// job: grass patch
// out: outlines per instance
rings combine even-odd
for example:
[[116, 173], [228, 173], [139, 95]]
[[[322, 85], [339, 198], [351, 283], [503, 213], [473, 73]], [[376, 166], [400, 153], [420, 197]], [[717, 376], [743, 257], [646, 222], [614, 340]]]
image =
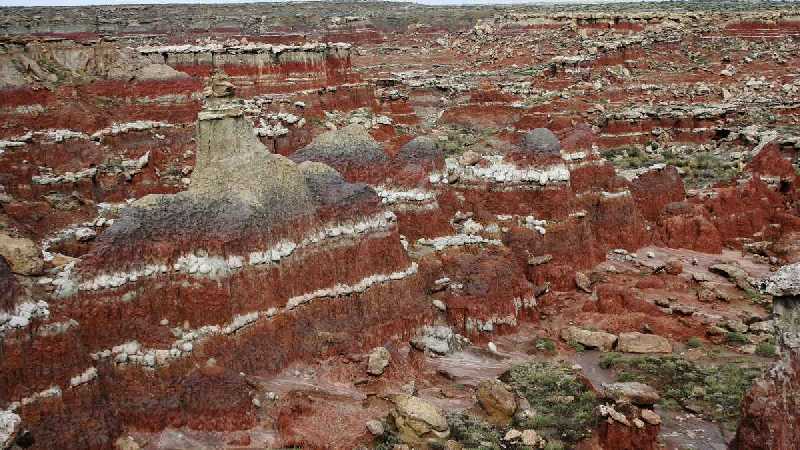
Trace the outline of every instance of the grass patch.
[[499, 431], [486, 422], [463, 412], [448, 414], [446, 418], [451, 431], [451, 438], [457, 441], [466, 448], [501, 450], [501, 441], [502, 437]]
[[777, 356], [777, 349], [775, 345], [769, 342], [762, 342], [757, 345], [755, 352], [758, 355], [764, 357], [773, 357]]
[[619, 381], [639, 381], [650, 385], [657, 389], [662, 397], [662, 402], [665, 407], [674, 408], [680, 405], [698, 412], [707, 418], [718, 421], [731, 428], [735, 427], [739, 417], [741, 400], [755, 378], [761, 374], [764, 368], [748, 365], [743, 362], [730, 362], [715, 366], [703, 367], [679, 357], [671, 356], [662, 356], [625, 357], [621, 356], [604, 358], [601, 363], [604, 367], [616, 369]]
[[726, 340], [729, 344], [738, 346], [747, 344], [750, 342], [746, 335], [739, 332], [731, 331], [726, 334]]
[[383, 435], [379, 436], [374, 439], [372, 449], [377, 450], [393, 450], [396, 445], [402, 444], [398, 436], [394, 433], [387, 429]]
[[538, 351], [548, 353], [554, 353], [556, 349], [556, 345], [551, 339], [545, 338], [538, 338], [535, 343], [535, 347]]
[[596, 423], [596, 419], [593, 410], [598, 404], [596, 397], [577, 377], [575, 372], [568, 365], [551, 362], [531, 361], [514, 367], [502, 377], [519, 395], [527, 399], [535, 411], [535, 416], [522, 419], [515, 425], [520, 429], [532, 428], [543, 435], [548, 441], [561, 441], [568, 444], [573, 444], [590, 435]]
[[[602, 156], [607, 159], [620, 169], [632, 169], [644, 167], [657, 163], [663, 163], [679, 168], [682, 172], [682, 177], [687, 187], [698, 187], [707, 186], [718, 182], [731, 180], [740, 174], [741, 170], [738, 162], [730, 160], [722, 155], [707, 151], [679, 153], [670, 148], [664, 148], [656, 147], [656, 151], [652, 153], [646, 153], [636, 147], [621, 147], [602, 152]], [[658, 144], [656, 141], [648, 144]]]
[[687, 347], [692, 348], [698, 348], [702, 347], [703, 344], [701, 339], [697, 337], [691, 337], [687, 342]]
[[583, 345], [575, 340], [572, 340], [572, 339], [568, 341], [568, 345], [573, 348], [576, 352], [583, 352], [586, 350], [584, 345]]

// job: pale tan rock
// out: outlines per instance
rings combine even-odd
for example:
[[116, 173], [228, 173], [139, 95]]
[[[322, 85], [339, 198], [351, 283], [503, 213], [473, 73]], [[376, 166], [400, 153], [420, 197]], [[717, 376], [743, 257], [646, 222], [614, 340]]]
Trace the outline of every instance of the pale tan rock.
[[461, 155], [460, 160], [461, 164], [466, 166], [471, 165], [477, 164], [481, 160], [481, 156], [477, 153], [473, 151], [466, 151]]
[[572, 326], [561, 330], [561, 338], [567, 342], [576, 342], [586, 347], [592, 348], [596, 348], [602, 351], [611, 351], [617, 340], [617, 336], [612, 334], [601, 331], [591, 331]]
[[652, 405], [659, 401], [660, 397], [657, 391], [652, 387], [646, 384], [638, 382], [616, 382], [614, 383], [606, 383], [602, 385], [602, 389], [603, 395], [616, 401], [625, 400], [637, 405]]
[[55, 267], [61, 267], [78, 260], [78, 258], [68, 256], [58, 253], [53, 254], [53, 259], [49, 262]]
[[636, 332], [629, 332], [627, 333], [620, 333], [617, 347], [617, 351], [629, 353], [672, 353], [672, 346], [669, 340], [661, 336], [649, 334], [644, 334]]
[[132, 437], [128, 436], [124, 436], [117, 439], [114, 444], [115, 448], [119, 450], [138, 450], [142, 448]]
[[370, 352], [368, 360], [368, 367], [367, 372], [371, 375], [382, 375], [384, 371], [390, 362], [390, 352], [384, 347], [376, 347]]
[[545, 444], [545, 439], [538, 434], [535, 430], [527, 429], [522, 431], [521, 441], [523, 445], [534, 447], [543, 448]]
[[512, 429], [507, 432], [503, 438], [504, 441], [509, 442], [517, 440], [521, 438], [522, 434], [523, 433], [518, 430], [514, 429]]
[[405, 394], [400, 394], [393, 397], [395, 407], [390, 414], [390, 419], [393, 423], [397, 431], [397, 435], [402, 442], [419, 449], [428, 448], [432, 445], [443, 445], [446, 441], [450, 434], [449, 426], [441, 410], [433, 405], [419, 398]]
[[458, 442], [454, 440], [448, 440], [445, 444], [444, 448], [446, 449], [444, 450], [463, 450], [463, 445]]
[[44, 262], [39, 249], [35, 243], [30, 239], [19, 237], [14, 237], [4, 233], [0, 233], [0, 255], [4, 257], [13, 272], [23, 275], [37, 275], [41, 274], [44, 268]]
[[641, 409], [641, 419], [645, 422], [652, 425], [659, 425], [661, 422], [661, 417], [655, 412], [651, 410], [647, 409]]
[[371, 420], [366, 422], [366, 427], [370, 433], [374, 436], [382, 436], [385, 431], [384, 426], [382, 422], [378, 420]]

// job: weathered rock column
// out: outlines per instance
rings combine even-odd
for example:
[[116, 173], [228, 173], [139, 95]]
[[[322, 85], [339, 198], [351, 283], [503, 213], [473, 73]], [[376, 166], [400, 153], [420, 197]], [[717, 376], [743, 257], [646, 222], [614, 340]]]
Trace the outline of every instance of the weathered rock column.
[[764, 449], [797, 449], [797, 437], [800, 436], [800, 262], [784, 267], [763, 282], [762, 290], [773, 296], [773, 310], [777, 348], [783, 358], [765, 373], [764, 378], [757, 380], [743, 401], [742, 410], [742, 418], [732, 448], [753, 450]]

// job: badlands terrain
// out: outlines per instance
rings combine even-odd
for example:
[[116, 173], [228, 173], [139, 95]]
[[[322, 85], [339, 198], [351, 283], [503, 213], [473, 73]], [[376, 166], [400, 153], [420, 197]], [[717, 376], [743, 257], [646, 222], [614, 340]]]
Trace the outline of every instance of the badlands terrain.
[[42, 449], [366, 448], [385, 449], [799, 449], [800, 435], [800, 4], [705, 1], [601, 5], [436, 7], [380, 2], [0, 8], [0, 447]]

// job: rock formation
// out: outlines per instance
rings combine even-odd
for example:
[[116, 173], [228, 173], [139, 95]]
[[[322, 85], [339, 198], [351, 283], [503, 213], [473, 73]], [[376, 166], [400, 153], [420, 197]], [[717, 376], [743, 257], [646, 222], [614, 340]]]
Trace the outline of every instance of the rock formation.
[[797, 78], [800, 11], [790, 3], [690, 1], [637, 4], [475, 6], [468, 8], [373, 2], [351, 2], [0, 8], [0, 384], [0, 445], [24, 448], [274, 448], [535, 447], [591, 448], [722, 447], [738, 425], [737, 448], [792, 448], [797, 422], [796, 311], [800, 225], [800, 83]]
[[764, 291], [774, 296], [773, 305], [773, 312], [775, 324], [775, 335], [781, 355], [781, 360], [769, 370], [763, 379], [757, 380], [743, 401], [742, 412], [742, 420], [737, 431], [734, 448], [773, 449], [788, 449], [796, 445], [795, 438], [800, 431], [800, 417], [797, 413], [800, 402], [797, 395], [800, 390], [800, 264], [795, 263], [784, 267], [764, 281]]

